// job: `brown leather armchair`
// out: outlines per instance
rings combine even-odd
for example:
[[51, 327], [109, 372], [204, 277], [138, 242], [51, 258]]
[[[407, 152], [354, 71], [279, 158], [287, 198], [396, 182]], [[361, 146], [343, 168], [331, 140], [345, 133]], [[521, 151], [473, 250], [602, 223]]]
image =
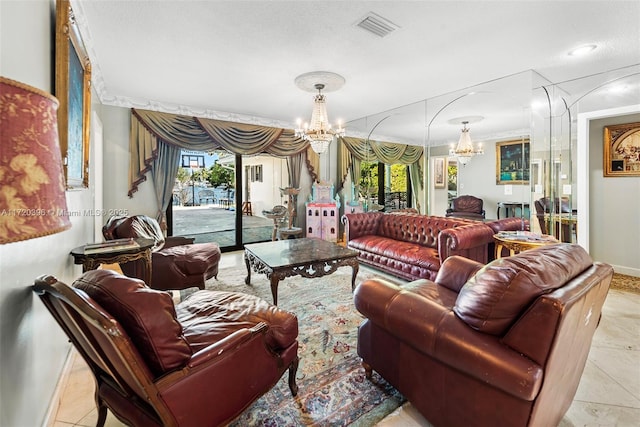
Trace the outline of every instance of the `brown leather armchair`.
[[[128, 216], [111, 216], [103, 227], [102, 232], [106, 240], [110, 240], [122, 238], [149, 238], [155, 240], [155, 245], [152, 249], [152, 270], [150, 288], [162, 290], [183, 289], [193, 287], [204, 289], [206, 280], [218, 275], [218, 265], [221, 255], [220, 247], [215, 243], [193, 243], [194, 239], [182, 237], [165, 237], [157, 221], [145, 215]], [[143, 259], [120, 264], [123, 273], [130, 277], [143, 278], [145, 265]]]
[[612, 266], [593, 262], [582, 246], [560, 243], [526, 251], [511, 257], [498, 259], [486, 265], [458, 256], [446, 258], [434, 281], [418, 280], [401, 286], [379, 279], [364, 281], [354, 292], [355, 307], [366, 317], [358, 331], [358, 348], [367, 376], [375, 370], [402, 393], [431, 424], [439, 426], [557, 426], [571, 404], [585, 366], [593, 335], [597, 326], [613, 273]]
[[98, 413], [97, 427], [104, 426], [108, 408], [118, 419], [130, 426], [196, 427], [225, 425], [276, 384], [285, 371], [289, 370], [289, 386], [293, 395], [297, 394], [295, 375], [298, 364], [298, 324], [296, 316], [251, 295], [207, 290], [196, 291], [175, 307], [169, 293], [148, 288], [141, 280], [126, 277], [110, 270], [93, 270], [84, 274], [70, 287], [50, 276], [37, 279], [33, 288], [92, 370], [96, 382], [95, 397]]
[[474, 196], [468, 195], [464, 195], [451, 199], [451, 206], [446, 211], [445, 217], [455, 217], [479, 220], [483, 220], [485, 217], [485, 211], [483, 208], [483, 200]]

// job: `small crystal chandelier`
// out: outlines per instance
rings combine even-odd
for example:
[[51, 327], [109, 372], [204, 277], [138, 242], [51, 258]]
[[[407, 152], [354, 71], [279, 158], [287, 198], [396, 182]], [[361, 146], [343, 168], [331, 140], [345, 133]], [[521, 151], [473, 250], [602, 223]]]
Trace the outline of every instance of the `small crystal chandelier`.
[[473, 156], [485, 154], [482, 145], [479, 143], [477, 148], [475, 148], [471, 140], [469, 129], [465, 126], [470, 122], [466, 121], [462, 121], [463, 127], [460, 138], [456, 147], [451, 146], [449, 152], [450, 156], [455, 156], [460, 163], [464, 166], [470, 161]]
[[327, 150], [334, 136], [344, 136], [345, 130], [339, 121], [337, 128], [333, 129], [328, 119], [326, 104], [326, 99], [322, 92], [325, 86], [324, 84], [318, 83], [313, 86], [318, 90], [318, 94], [314, 98], [314, 105], [310, 123], [306, 123], [302, 124], [302, 120], [298, 119], [294, 135], [310, 142], [311, 147], [316, 153], [321, 154]]

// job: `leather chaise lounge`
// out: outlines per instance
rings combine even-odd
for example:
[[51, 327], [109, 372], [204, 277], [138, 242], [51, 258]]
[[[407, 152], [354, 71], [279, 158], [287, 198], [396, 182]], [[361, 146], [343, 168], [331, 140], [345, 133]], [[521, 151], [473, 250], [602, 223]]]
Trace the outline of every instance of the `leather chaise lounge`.
[[612, 266], [593, 262], [582, 246], [560, 243], [532, 249], [510, 257], [498, 259], [486, 265], [457, 256], [446, 259], [434, 281], [420, 280], [401, 285], [378, 279], [366, 280], [355, 289], [354, 301], [356, 307], [366, 318], [358, 332], [358, 351], [368, 376], [375, 370], [406, 397], [429, 422], [438, 427], [557, 426], [573, 401], [586, 361], [613, 273]]

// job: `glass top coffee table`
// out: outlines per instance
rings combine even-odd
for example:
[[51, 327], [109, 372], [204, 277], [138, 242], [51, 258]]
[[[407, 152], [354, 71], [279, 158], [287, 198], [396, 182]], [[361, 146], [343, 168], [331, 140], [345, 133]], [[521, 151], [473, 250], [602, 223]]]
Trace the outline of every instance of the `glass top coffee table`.
[[352, 266], [352, 292], [355, 287], [355, 281], [359, 266], [357, 259], [358, 252], [321, 239], [309, 238], [301, 238], [275, 241], [245, 245], [244, 256], [248, 274], [245, 280], [246, 285], [250, 285], [251, 275], [252, 270], [257, 273], [265, 274], [270, 281], [273, 303], [277, 306], [277, 292], [279, 281], [287, 277], [298, 275], [307, 278], [314, 278], [324, 276], [333, 273], [339, 266]]

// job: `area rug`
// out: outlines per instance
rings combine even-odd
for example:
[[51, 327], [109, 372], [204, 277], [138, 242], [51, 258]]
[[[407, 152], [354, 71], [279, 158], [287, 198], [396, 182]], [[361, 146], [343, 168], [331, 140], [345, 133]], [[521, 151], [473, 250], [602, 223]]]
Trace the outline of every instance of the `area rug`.
[[640, 294], [640, 277], [637, 277], [616, 273], [615, 272], [610, 286], [610, 289], [618, 290]]
[[[274, 388], [258, 400], [229, 425], [233, 427], [260, 426], [372, 426], [399, 407], [405, 401], [404, 397], [375, 372], [371, 379], [366, 379], [356, 351], [357, 339], [357, 329], [363, 318], [354, 307], [351, 289], [351, 267], [340, 267], [334, 274], [314, 279], [306, 279], [298, 276], [286, 278], [279, 283], [278, 296], [278, 306], [297, 315], [299, 323], [299, 351], [300, 363], [297, 376], [298, 396], [293, 398], [288, 387], [286, 373]], [[252, 286], [244, 285], [247, 269], [236, 267], [220, 270], [218, 280], [212, 279], [206, 282], [207, 289], [240, 292], [256, 295], [272, 303], [269, 281], [264, 274], [252, 273]], [[361, 269], [357, 278], [357, 284], [374, 275]], [[194, 290], [181, 291], [182, 298]]]

